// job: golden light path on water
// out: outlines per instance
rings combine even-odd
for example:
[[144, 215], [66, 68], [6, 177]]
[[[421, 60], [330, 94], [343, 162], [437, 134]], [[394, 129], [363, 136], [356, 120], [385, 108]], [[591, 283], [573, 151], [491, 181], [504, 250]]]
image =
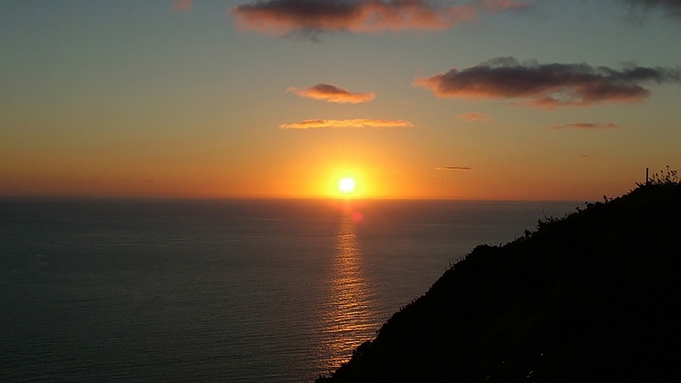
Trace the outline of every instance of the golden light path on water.
[[356, 231], [357, 215], [345, 214], [339, 226], [335, 247], [335, 257], [330, 275], [328, 299], [323, 319], [324, 325], [324, 351], [329, 357], [327, 366], [331, 369], [338, 367], [349, 359], [354, 349], [362, 343], [373, 338], [380, 325], [377, 316], [372, 307], [372, 299], [363, 270], [363, 255], [359, 245]]

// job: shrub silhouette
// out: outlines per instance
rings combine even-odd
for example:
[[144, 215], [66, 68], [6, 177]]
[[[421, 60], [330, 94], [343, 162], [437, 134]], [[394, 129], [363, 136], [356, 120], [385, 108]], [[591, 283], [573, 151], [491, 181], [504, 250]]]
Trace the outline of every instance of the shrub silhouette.
[[317, 382], [598, 382], [649, 382], [668, 381], [677, 374], [680, 339], [678, 306], [681, 301], [679, 274], [681, 253], [677, 237], [681, 231], [681, 186], [675, 172], [668, 172], [618, 198], [592, 203], [561, 219], [549, 218], [539, 222], [536, 229], [503, 246], [479, 246], [444, 273], [426, 294], [396, 313], [383, 325], [375, 339], [362, 345], [348, 361], [329, 377], [320, 377]]

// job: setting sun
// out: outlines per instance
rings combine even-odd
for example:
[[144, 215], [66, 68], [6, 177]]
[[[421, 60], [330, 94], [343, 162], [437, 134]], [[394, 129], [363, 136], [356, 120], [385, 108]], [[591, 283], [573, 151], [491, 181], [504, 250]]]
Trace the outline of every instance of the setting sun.
[[355, 189], [355, 180], [352, 178], [348, 177], [344, 177], [339, 181], [338, 186], [340, 192], [346, 194], [353, 192]]

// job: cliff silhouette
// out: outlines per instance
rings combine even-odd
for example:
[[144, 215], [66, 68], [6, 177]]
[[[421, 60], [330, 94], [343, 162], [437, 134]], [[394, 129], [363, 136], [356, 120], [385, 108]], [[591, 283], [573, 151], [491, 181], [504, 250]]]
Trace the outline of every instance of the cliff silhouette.
[[479, 246], [443, 274], [425, 294], [392, 316], [382, 327], [374, 340], [364, 343], [354, 351], [351, 360], [329, 376], [320, 377], [316, 383], [355, 382], [664, 382], [678, 380], [681, 352], [680, 332], [681, 276], [681, 185], [673, 172], [671, 177], [657, 178], [618, 198], [589, 204], [566, 217], [539, 220], [536, 230], [502, 246]]

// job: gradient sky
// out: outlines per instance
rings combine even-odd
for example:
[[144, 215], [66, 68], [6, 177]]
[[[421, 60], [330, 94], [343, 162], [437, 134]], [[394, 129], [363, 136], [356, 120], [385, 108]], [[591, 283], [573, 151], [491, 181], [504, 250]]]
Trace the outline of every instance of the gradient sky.
[[669, 165], [672, 170], [681, 168], [681, 0], [478, 0], [474, 1], [370, 0], [153, 1], [123, 0], [3, 0], [0, 11], [0, 195], [178, 197], [334, 197], [339, 177], [355, 176], [361, 197], [532, 200], [600, 200], [602, 195], [618, 196], [644, 181], [646, 166], [653, 173]]

